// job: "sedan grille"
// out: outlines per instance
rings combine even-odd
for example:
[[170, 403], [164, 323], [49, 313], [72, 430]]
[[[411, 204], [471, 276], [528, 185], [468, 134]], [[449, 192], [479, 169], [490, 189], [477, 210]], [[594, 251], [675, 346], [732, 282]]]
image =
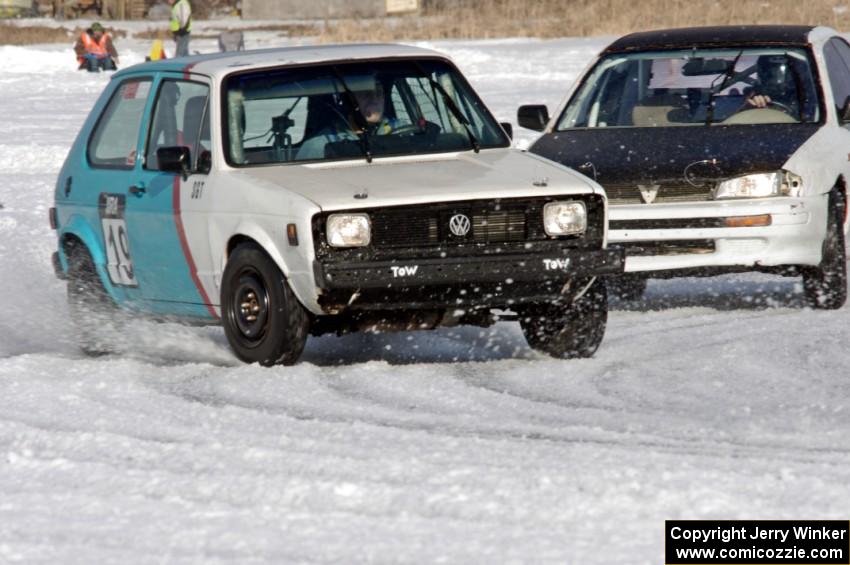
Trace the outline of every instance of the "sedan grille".
[[[673, 185], [660, 185], [653, 203], [690, 202], [710, 201], [713, 189], [713, 185], [695, 186], [686, 183]], [[640, 204], [644, 202], [641, 196], [641, 188], [636, 184], [613, 184], [604, 186], [610, 204], [616, 205], [621, 204]]]

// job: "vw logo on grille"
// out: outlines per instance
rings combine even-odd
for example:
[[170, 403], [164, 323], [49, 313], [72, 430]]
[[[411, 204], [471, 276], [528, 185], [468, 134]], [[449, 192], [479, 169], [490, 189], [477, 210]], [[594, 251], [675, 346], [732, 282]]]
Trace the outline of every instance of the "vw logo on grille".
[[471, 226], [471, 222], [468, 216], [461, 214], [454, 214], [449, 221], [449, 227], [452, 234], [459, 237], [465, 236], [469, 233]]

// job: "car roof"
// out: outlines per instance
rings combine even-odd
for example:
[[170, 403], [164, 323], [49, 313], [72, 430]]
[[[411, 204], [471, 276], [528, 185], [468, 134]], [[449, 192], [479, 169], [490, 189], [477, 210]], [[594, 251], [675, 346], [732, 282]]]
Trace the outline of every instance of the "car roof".
[[273, 66], [299, 65], [316, 63], [353, 61], [385, 58], [389, 59], [397, 58], [437, 57], [448, 59], [445, 55], [429, 49], [399, 44], [341, 44], [337, 45], [303, 46], [197, 55], [144, 63], [126, 68], [114, 74], [117, 79], [125, 75], [143, 72], [189, 72], [220, 77], [236, 70], [242, 71]]
[[810, 45], [810, 34], [816, 27], [803, 25], [742, 25], [740, 26], [715, 26], [667, 29], [633, 33], [619, 38], [605, 49], [605, 53], [614, 52], [642, 51], [660, 49], [756, 45], [771, 45], [775, 44], [799, 46]]

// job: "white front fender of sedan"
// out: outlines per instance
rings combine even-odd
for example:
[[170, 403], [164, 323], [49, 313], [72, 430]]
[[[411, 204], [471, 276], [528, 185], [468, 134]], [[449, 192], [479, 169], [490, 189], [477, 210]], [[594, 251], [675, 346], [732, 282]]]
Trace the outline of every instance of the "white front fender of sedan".
[[850, 178], [850, 130], [832, 125], [826, 125], [820, 129], [795, 151], [782, 168], [799, 176], [803, 179], [802, 196], [811, 196], [829, 193], [839, 180]]

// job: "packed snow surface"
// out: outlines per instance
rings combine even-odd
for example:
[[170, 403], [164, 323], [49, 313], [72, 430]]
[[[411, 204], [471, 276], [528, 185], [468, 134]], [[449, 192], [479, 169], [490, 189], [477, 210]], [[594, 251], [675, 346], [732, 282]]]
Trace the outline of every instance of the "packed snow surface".
[[[758, 275], [651, 282], [644, 303], [613, 305], [606, 339], [593, 360], [556, 361], [529, 350], [516, 323], [501, 323], [492, 328], [312, 339], [299, 366], [268, 369], [236, 362], [220, 330], [139, 322], [128, 327], [121, 354], [87, 359], [77, 351], [65, 303], [65, 284], [55, 279], [48, 259], [56, 244], [46, 218], [56, 174], [81, 124], [109, 76], [76, 73], [69, 46], [0, 47], [0, 369], [0, 562], [53, 563], [513, 563], [660, 564], [665, 518], [848, 518], [850, 487], [850, 309], [820, 313], [803, 308], [799, 281]], [[605, 43], [606, 39], [454, 41], [424, 44], [452, 55], [500, 120], [513, 120], [519, 103], [558, 103], [574, 78]], [[118, 40], [123, 66], [141, 61], [149, 46], [137, 40]], [[248, 48], [282, 44], [283, 38], [248, 35]], [[192, 48], [212, 52], [213, 40], [200, 40]], [[530, 131], [517, 130], [520, 145], [531, 139]]]

